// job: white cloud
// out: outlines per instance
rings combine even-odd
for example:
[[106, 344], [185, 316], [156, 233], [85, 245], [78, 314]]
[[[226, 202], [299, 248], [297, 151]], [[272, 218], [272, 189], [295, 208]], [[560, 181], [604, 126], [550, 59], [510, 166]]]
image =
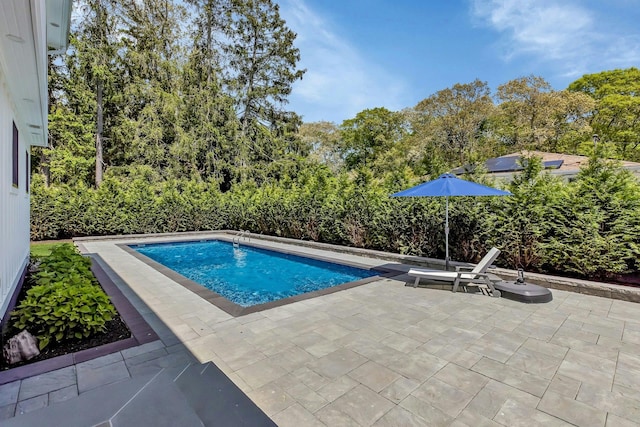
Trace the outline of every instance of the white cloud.
[[484, 24], [501, 33], [503, 37], [500, 41], [504, 59], [508, 61], [517, 56], [529, 55], [541, 61], [553, 64], [560, 74], [570, 77], [579, 76], [586, 72], [598, 71], [610, 68], [631, 66], [640, 59], [640, 34], [618, 34], [624, 30], [602, 24], [598, 12], [587, 7], [585, 3], [577, 0], [472, 0], [472, 14]]
[[286, 20], [287, 24], [298, 36], [295, 43], [301, 52], [301, 60], [299, 66], [307, 69], [303, 79], [295, 84], [290, 99], [290, 108], [302, 115], [305, 122], [325, 120], [333, 121], [339, 124], [345, 119], [351, 118], [364, 109], [382, 106], [392, 110], [402, 108], [401, 96], [404, 91], [404, 85], [396, 76], [392, 76], [380, 66], [368, 60], [350, 43], [339, 36], [319, 14], [308, 7], [303, 0], [285, 0], [280, 3], [282, 17]]

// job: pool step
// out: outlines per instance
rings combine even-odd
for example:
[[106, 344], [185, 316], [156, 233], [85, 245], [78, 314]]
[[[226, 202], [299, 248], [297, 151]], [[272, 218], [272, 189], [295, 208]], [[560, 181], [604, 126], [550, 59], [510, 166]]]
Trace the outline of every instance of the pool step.
[[50, 425], [62, 425], [70, 427], [100, 426], [104, 427], [145, 426], [163, 427], [220, 426], [276, 426], [224, 373], [210, 362], [205, 364], [188, 364], [175, 368], [166, 368], [157, 373], [136, 377], [85, 392], [73, 399], [3, 421], [3, 427], [19, 426], [24, 427]]
[[202, 420], [205, 425], [252, 426], [277, 426], [214, 364], [210, 362], [202, 365], [192, 365], [185, 370], [175, 379], [175, 383], [185, 396], [190, 405]]

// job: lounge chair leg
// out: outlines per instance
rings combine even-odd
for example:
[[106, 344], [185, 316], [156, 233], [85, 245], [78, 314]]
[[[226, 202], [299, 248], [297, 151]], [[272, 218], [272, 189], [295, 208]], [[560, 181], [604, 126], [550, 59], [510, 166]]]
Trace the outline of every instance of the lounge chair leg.
[[416, 277], [413, 287], [416, 288], [417, 288], [420, 278], [418, 277]]
[[488, 287], [491, 292], [491, 296], [495, 298], [500, 298], [501, 296], [501, 292], [495, 289], [492, 282], [487, 278], [485, 278], [485, 282], [486, 282]]
[[457, 277], [456, 280], [454, 282], [452, 290], [453, 293], [456, 293], [458, 289], [459, 285], [459, 280]]

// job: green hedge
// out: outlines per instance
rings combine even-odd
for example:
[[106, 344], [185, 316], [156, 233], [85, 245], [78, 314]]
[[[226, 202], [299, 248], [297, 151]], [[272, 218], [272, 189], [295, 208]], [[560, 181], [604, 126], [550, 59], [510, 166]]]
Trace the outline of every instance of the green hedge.
[[[245, 229], [258, 233], [433, 257], [444, 258], [444, 200], [437, 198], [390, 198], [389, 194], [416, 183], [393, 177], [373, 178], [369, 170], [362, 170], [353, 175], [332, 176], [326, 169], [303, 170], [296, 179], [264, 184], [244, 183], [225, 193], [220, 192], [216, 183], [181, 181], [152, 182], [144, 178], [121, 179], [107, 178], [98, 190], [81, 187], [44, 187], [41, 179], [33, 179], [32, 202], [32, 236], [34, 240], [67, 238], [76, 236], [226, 229]], [[493, 245], [504, 251], [497, 263], [510, 268], [522, 267], [529, 271], [577, 274], [582, 277], [601, 278], [616, 274], [637, 271], [640, 254], [640, 184], [630, 173], [613, 163], [593, 160], [572, 183], [567, 183], [541, 172], [540, 162], [532, 158], [526, 170], [507, 186], [514, 195], [509, 197], [453, 198], [450, 203], [450, 249], [452, 259], [475, 262]], [[497, 185], [480, 176], [476, 178], [490, 185]]]

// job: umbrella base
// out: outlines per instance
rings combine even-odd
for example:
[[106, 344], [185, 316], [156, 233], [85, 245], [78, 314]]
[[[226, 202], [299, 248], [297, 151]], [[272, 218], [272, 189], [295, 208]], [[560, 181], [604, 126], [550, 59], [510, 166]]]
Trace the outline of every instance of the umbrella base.
[[501, 281], [499, 282], [494, 282], [493, 285], [496, 289], [500, 291], [503, 298], [511, 299], [517, 301], [527, 303], [544, 303], [552, 301], [553, 297], [551, 291], [545, 287], [529, 283]]

